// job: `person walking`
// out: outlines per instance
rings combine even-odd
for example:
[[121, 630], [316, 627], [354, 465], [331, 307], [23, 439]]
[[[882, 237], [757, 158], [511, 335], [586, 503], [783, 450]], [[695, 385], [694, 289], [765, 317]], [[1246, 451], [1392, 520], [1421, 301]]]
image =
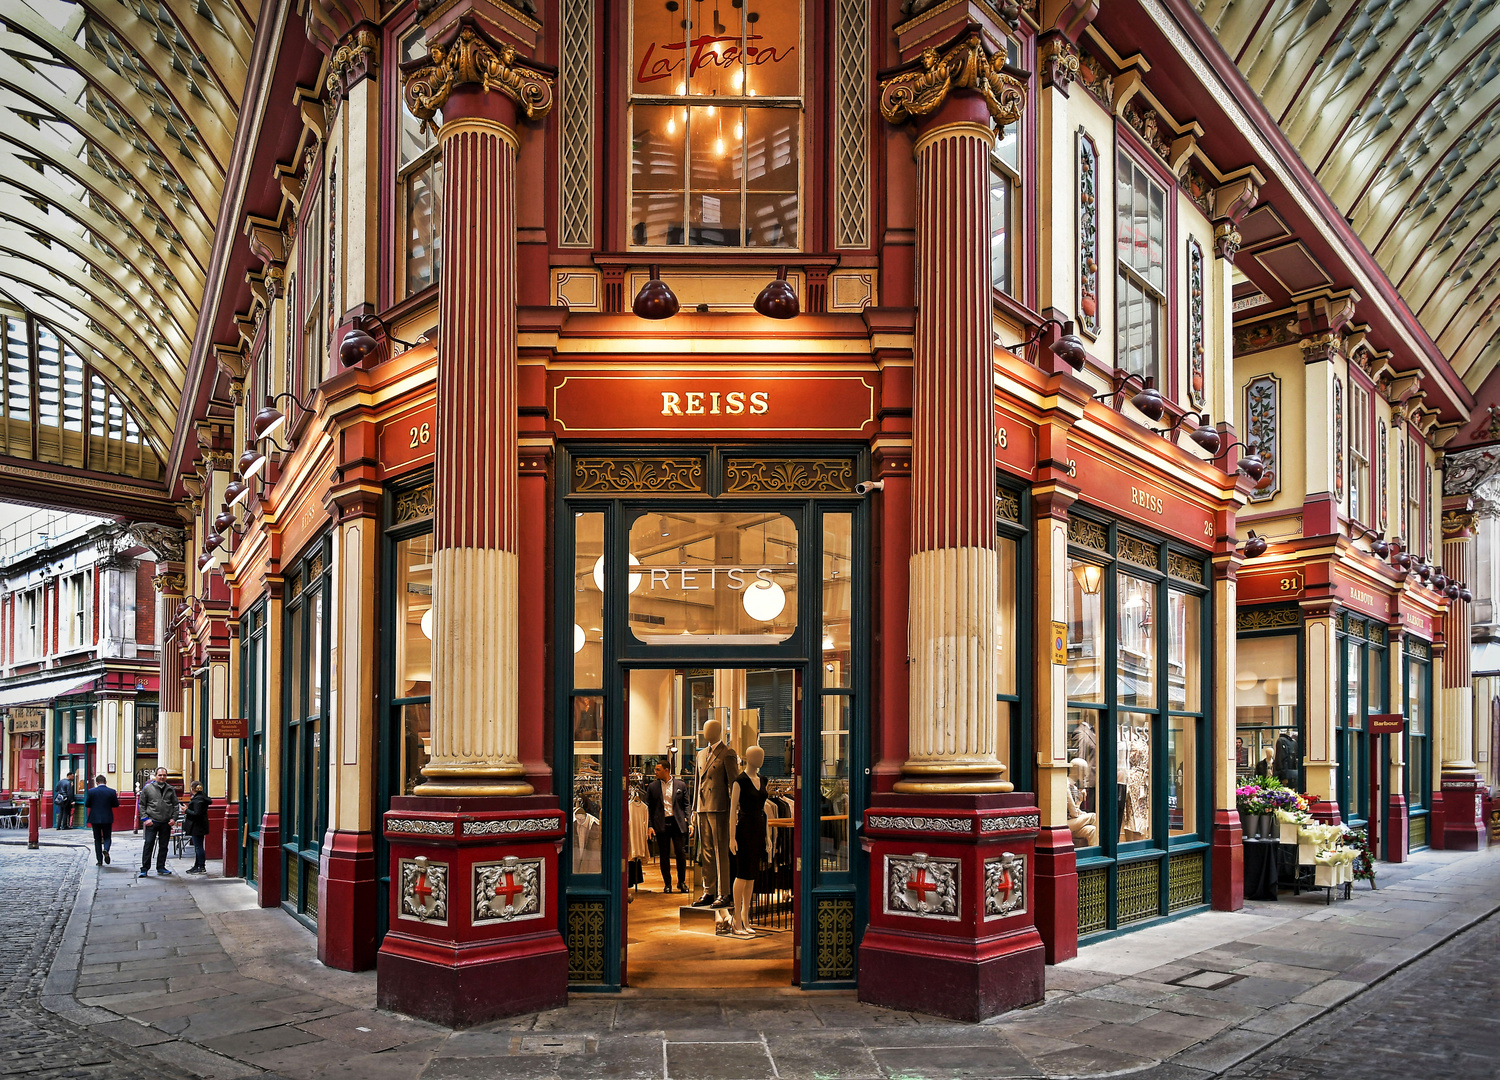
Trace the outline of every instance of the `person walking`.
[[72, 813], [76, 798], [76, 790], [71, 775], [63, 775], [58, 781], [54, 791], [54, 800], [53, 804], [55, 820], [54, 828], [59, 830], [71, 828]]
[[166, 868], [167, 851], [171, 827], [178, 810], [177, 793], [167, 781], [167, 768], [158, 768], [154, 780], [143, 786], [140, 798], [140, 818], [144, 826], [142, 862], [138, 877], [148, 876], [154, 844], [156, 848], [156, 868], [159, 875], [171, 876], [172, 872]]
[[686, 894], [685, 873], [686, 842], [688, 831], [689, 794], [683, 779], [672, 777], [668, 763], [659, 759], [655, 767], [655, 779], [647, 789], [646, 798], [649, 820], [648, 834], [657, 841], [665, 893], [673, 892], [670, 872], [672, 855], [675, 853], [677, 892]]
[[209, 831], [208, 811], [211, 800], [204, 792], [201, 783], [195, 781], [191, 786], [191, 796], [184, 814], [183, 828], [192, 842], [195, 858], [194, 865], [185, 872], [188, 874], [206, 874], [204, 841]]
[[120, 805], [117, 792], [107, 785], [105, 776], [100, 775], [95, 778], [95, 785], [86, 791], [84, 802], [87, 823], [93, 832], [97, 866], [109, 863], [115, 809]]

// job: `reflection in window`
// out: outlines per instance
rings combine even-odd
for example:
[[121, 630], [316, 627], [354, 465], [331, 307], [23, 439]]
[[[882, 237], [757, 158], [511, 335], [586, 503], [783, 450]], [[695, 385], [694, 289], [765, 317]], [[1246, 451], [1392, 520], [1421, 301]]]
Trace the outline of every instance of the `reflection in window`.
[[[398, 153], [398, 209], [401, 215], [402, 248], [405, 252], [404, 296], [412, 296], [438, 281], [441, 269], [441, 231], [442, 161], [437, 132], [442, 122], [441, 110], [434, 116], [423, 131], [421, 122], [406, 108], [404, 95], [398, 94], [401, 99]], [[400, 63], [426, 57], [425, 32], [417, 26], [402, 37], [400, 43]]]
[[1098, 564], [1070, 558], [1068, 587], [1067, 698], [1071, 701], [1104, 703], [1103, 655], [1104, 633], [1103, 623], [1102, 590], [1105, 568]]
[[[577, 513], [575, 517], [575, 548], [573, 582], [574, 622], [572, 637], [574, 660], [573, 686], [581, 688], [601, 687], [603, 682], [603, 594], [601, 586], [604, 580], [603, 513]], [[636, 576], [632, 574], [631, 582], [636, 584]]]
[[825, 513], [823, 517], [823, 623], [822, 654], [824, 665], [822, 684], [825, 689], [849, 687], [851, 677], [852, 515], [845, 513]]
[[821, 869], [826, 872], [844, 872], [849, 870], [849, 778], [848, 774], [850, 697], [839, 695], [825, 695], [823, 699], [821, 738], [820, 817], [820, 833]]
[[1169, 834], [1173, 836], [1197, 833], [1197, 791], [1196, 784], [1198, 719], [1192, 717], [1170, 716], [1168, 724], [1167, 768], [1167, 799]]
[[1098, 845], [1098, 827], [1099, 794], [1098, 790], [1099, 762], [1098, 726], [1100, 714], [1094, 710], [1068, 709], [1068, 823], [1075, 847], [1090, 847]]
[[1238, 783], [1245, 783], [1256, 777], [1274, 776], [1288, 786], [1300, 789], [1300, 760], [1298, 700], [1298, 639], [1294, 634], [1265, 637], [1245, 637], [1237, 641], [1236, 708], [1236, 770]]
[[1201, 711], [1202, 678], [1201, 673], [1202, 647], [1201, 601], [1199, 597], [1172, 591], [1169, 595], [1168, 675], [1169, 679], [1168, 692], [1169, 709], [1195, 713]]
[[[674, 513], [643, 513], [632, 522], [630, 535], [629, 614], [631, 632], [638, 641], [648, 645], [703, 644], [763, 645], [779, 643], [791, 637], [797, 626], [797, 528], [790, 518], [774, 513]], [[602, 563], [600, 569], [596, 587], [604, 581]]]
[[570, 823], [571, 867], [575, 874], [601, 874], [602, 830], [603, 822], [601, 754], [604, 699], [603, 695], [574, 695], [572, 702], [572, 721], [574, 733], [573, 796]]
[[396, 646], [394, 691], [399, 709], [400, 748], [398, 774], [401, 794], [410, 795], [423, 779], [421, 770], [429, 761], [431, 749], [430, 704], [433, 648], [432, 643], [432, 533], [425, 533], [398, 541], [395, 548], [396, 602]]
[[1155, 584], [1123, 573], [1118, 576], [1117, 647], [1117, 698], [1119, 704], [1153, 708], [1157, 706], [1156, 687]]
[[1117, 784], [1120, 789], [1119, 812], [1119, 841], [1123, 843], [1148, 839], [1152, 834], [1151, 777], [1152, 758], [1151, 716], [1122, 712], [1118, 727], [1117, 760]]

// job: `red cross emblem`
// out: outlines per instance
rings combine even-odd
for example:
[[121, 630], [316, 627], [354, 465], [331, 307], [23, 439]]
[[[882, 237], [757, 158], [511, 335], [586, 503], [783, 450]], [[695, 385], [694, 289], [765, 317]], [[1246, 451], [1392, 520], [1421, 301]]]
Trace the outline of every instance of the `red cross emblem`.
[[504, 905], [508, 908], [514, 907], [514, 897], [523, 893], [524, 889], [522, 885], [516, 882], [514, 872], [507, 870], [502, 872], [501, 877], [494, 890], [495, 896], [504, 898]]
[[1000, 876], [995, 885], [995, 893], [1002, 904], [1009, 904], [1015, 891], [1015, 883], [1009, 866], [1003, 866]]
[[427, 870], [423, 868], [418, 871], [418, 876], [412, 891], [418, 902], [419, 906], [425, 909], [429, 899], [434, 893], [428, 882]]
[[927, 899], [927, 893], [936, 893], [938, 885], [928, 879], [925, 867], [919, 867], [914, 874], [909, 876], [906, 887], [908, 891], [915, 892], [918, 896], [919, 903], [925, 903]]

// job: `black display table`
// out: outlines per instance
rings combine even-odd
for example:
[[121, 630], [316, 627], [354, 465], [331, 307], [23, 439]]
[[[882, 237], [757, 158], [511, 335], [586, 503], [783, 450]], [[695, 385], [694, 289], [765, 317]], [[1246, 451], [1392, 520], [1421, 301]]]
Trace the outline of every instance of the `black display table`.
[[1244, 896], [1246, 900], [1276, 901], [1278, 897], [1278, 864], [1281, 845], [1278, 840], [1261, 840], [1245, 839], [1244, 844]]

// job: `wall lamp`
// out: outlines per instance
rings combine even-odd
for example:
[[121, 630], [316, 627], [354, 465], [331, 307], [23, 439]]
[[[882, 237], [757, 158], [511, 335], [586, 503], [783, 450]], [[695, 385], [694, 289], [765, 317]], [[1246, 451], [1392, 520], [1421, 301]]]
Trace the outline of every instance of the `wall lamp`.
[[1194, 418], [1195, 426], [1188, 434], [1189, 438], [1209, 454], [1212, 460], [1219, 456], [1222, 443], [1220, 433], [1213, 426], [1209, 413], [1189, 411], [1175, 418], [1167, 428], [1159, 429], [1156, 433], [1165, 437], [1180, 428], [1189, 416]]
[[762, 315], [777, 319], [790, 319], [800, 314], [800, 304], [795, 292], [787, 281], [788, 267], [782, 264], [778, 269], [776, 278], [762, 289], [754, 301], [754, 309]]
[[275, 435], [285, 426], [286, 415], [274, 406], [283, 398], [290, 399], [302, 412], [312, 412], [311, 408], [290, 392], [283, 392], [273, 396], [266, 396], [263, 408], [257, 413], [252, 422], [253, 440], [257, 442]]
[[1102, 402], [1109, 401], [1114, 408], [1118, 408], [1118, 401], [1134, 382], [1141, 388], [1130, 398], [1130, 403], [1151, 421], [1160, 421], [1166, 410], [1166, 401], [1156, 389], [1154, 377], [1125, 372], [1116, 368], [1110, 390], [1094, 396], [1093, 400]]
[[1019, 351], [1037, 342], [1049, 327], [1056, 326], [1061, 330], [1061, 335], [1057, 341], [1051, 344], [1050, 349], [1076, 371], [1082, 371], [1087, 359], [1087, 352], [1083, 341], [1075, 335], [1073, 322], [1048, 318], [1041, 323], [1026, 339], [1015, 345], [1000, 345], [1007, 351], [1020, 356]]
[[650, 320], [662, 320], [674, 316], [680, 309], [680, 302], [665, 281], [660, 280], [660, 265], [652, 264], [649, 268], [649, 279], [638, 292], [632, 303], [632, 311], [638, 317]]
[[396, 337], [390, 332], [388, 324], [378, 316], [372, 313], [357, 315], [351, 322], [351, 327], [340, 342], [339, 353], [341, 363], [346, 367], [357, 367], [380, 352], [383, 346], [381, 340], [370, 332], [370, 328], [378, 329], [385, 339], [398, 343], [409, 349], [414, 348], [415, 344]]
[[1250, 530], [1243, 546], [1244, 555], [1248, 559], [1253, 559], [1265, 554], [1268, 544], [1266, 538], [1258, 535], [1254, 530]]
[[226, 486], [224, 496], [226, 508], [242, 504], [248, 497], [250, 493], [250, 485], [243, 480], [236, 474]]

